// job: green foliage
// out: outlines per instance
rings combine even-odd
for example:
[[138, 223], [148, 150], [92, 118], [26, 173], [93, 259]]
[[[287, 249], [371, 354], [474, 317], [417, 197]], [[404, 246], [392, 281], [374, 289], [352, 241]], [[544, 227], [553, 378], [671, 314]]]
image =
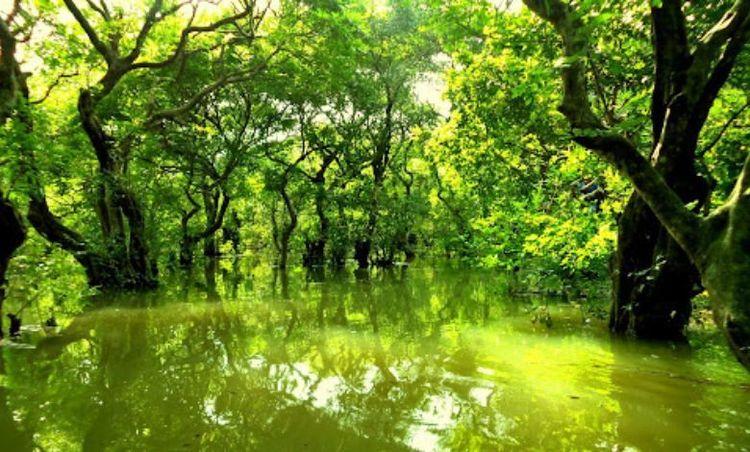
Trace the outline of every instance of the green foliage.
[[[561, 58], [553, 32], [525, 9], [497, 7], [497, 2], [460, 0], [320, 1], [285, 0], [266, 10], [256, 4], [256, 28], [228, 27], [220, 32], [192, 32], [184, 52], [171, 63], [127, 72], [96, 107], [104, 128], [118, 143], [125, 187], [138, 194], [154, 259], [164, 264], [173, 260], [184, 237], [221, 237], [225, 220], [218, 215], [220, 200], [227, 196], [244, 251], [270, 258], [274, 251], [272, 217], [279, 225], [290, 224], [292, 212], [299, 220], [291, 235], [291, 260], [298, 263], [308, 244], [325, 238], [328, 258], [352, 257], [355, 241], [371, 240], [373, 258], [386, 263], [405, 259], [414, 244], [421, 256], [449, 256], [466, 264], [523, 272], [533, 281], [546, 274], [563, 281], [586, 278], [604, 279], [616, 238], [617, 220], [630, 188], [604, 164], [570, 143], [566, 123], [557, 109], [560, 100], [559, 70], [572, 62]], [[33, 132], [14, 120], [2, 125], [1, 187], [20, 207], [25, 205], [31, 189], [23, 168], [34, 165], [54, 214], [97, 246], [106, 248], [95, 207], [103, 178], [78, 114], [77, 96], [81, 89], [99, 89], [106, 61], [61, 2], [37, 1], [27, 11], [41, 23], [21, 46], [28, 59], [30, 99], [43, 101], [27, 106], [33, 121]], [[590, 54], [573, 58], [586, 65], [594, 94], [591, 103], [608, 124], [648, 149], [651, 67], [650, 8], [659, 8], [661, 2], [577, 1], [594, 45]], [[700, 169], [715, 180], [714, 206], [727, 196], [740, 169], [747, 136], [747, 58], [745, 54], [712, 112], [699, 152]], [[80, 7], [97, 34], [118, 41], [122, 54], [135, 47], [149, 2], [115, 2], [109, 20], [89, 6]], [[190, 18], [187, 9], [159, 20], [147, 36], [137, 61], [164, 61], [179, 47]], [[41, 239], [35, 236], [17, 261], [14, 272], [24, 272], [51, 259], [75, 268], [74, 259], [38, 252]], [[207, 7], [200, 6], [193, 23], [206, 24], [237, 13], [230, 1]], [[716, 20], [716, 9], [690, 3], [684, 11], [699, 33]], [[154, 112], [180, 110], [167, 120], [152, 122]], [[282, 191], [287, 193], [293, 212], [285, 207]], [[221, 227], [203, 236], [217, 220]], [[226, 80], [227, 73], [245, 76]], [[235, 249], [223, 242], [223, 252]], [[596, 196], [585, 191], [597, 186]]]

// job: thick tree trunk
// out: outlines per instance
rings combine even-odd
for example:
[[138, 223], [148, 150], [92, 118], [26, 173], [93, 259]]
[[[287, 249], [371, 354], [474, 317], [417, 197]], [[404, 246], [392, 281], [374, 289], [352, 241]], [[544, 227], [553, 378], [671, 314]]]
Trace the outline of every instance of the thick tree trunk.
[[320, 238], [316, 240], [308, 240], [305, 244], [306, 250], [303, 259], [303, 266], [307, 268], [325, 266], [325, 248], [326, 242]]
[[204, 239], [204, 243], [203, 252], [204, 256], [211, 258], [215, 258], [220, 256], [220, 253], [218, 247], [215, 233], [211, 233]]
[[207, 299], [210, 301], [221, 301], [221, 298], [217, 289], [216, 276], [218, 267], [218, 263], [217, 259], [206, 259], [204, 266], [204, 273], [206, 288]]
[[99, 186], [96, 207], [105, 244], [104, 256], [94, 260], [107, 262], [105, 265], [91, 264], [94, 268], [86, 268], [91, 278], [105, 289], [112, 288], [145, 289], [153, 288], [157, 286], [156, 271], [145, 238], [145, 222], [141, 208], [133, 193], [125, 184], [127, 169], [127, 158], [121, 155], [113, 138], [107, 134], [95, 111], [96, 99], [90, 90], [83, 90], [80, 94], [78, 105], [79, 114], [84, 129], [94, 149], [99, 165]]
[[404, 242], [402, 248], [406, 262], [412, 262], [416, 258], [417, 244], [417, 235], [411, 232], [407, 232], [405, 236]]
[[[682, 340], [692, 312], [692, 299], [700, 290], [700, 277], [698, 271], [687, 255], [671, 237], [646, 204], [637, 194], [633, 193], [619, 222], [618, 243], [613, 274], [613, 300], [610, 316], [610, 329], [617, 333], [633, 333], [639, 337], [651, 339]], [[692, 165], [683, 165], [682, 174], [666, 178], [677, 182], [671, 185], [686, 203], [696, 200], [703, 202], [707, 196], [706, 183], [696, 175]]]
[[25, 229], [20, 217], [14, 207], [9, 200], [5, 199], [2, 192], [0, 192], [0, 237], [3, 237], [0, 241], [0, 339], [4, 338], [3, 325], [3, 306], [6, 295], [6, 274], [10, 260], [17, 249], [22, 245], [26, 238]]
[[703, 231], [704, 245], [694, 259], [701, 273], [703, 283], [711, 299], [714, 318], [717, 324], [724, 332], [735, 355], [745, 367], [750, 368], [750, 277], [750, 200], [750, 154], [746, 159], [743, 171], [728, 202], [708, 218]]
[[[685, 253], [670, 236], [644, 201], [633, 193], [619, 222], [618, 244], [613, 275], [613, 301], [610, 318], [610, 328], [617, 333], [633, 332], [640, 337], [655, 339], [682, 339], [692, 311], [691, 299], [699, 291], [700, 279], [698, 271]], [[685, 102], [677, 101], [675, 95], [685, 90], [690, 59], [685, 21], [680, 2], [667, 0], [660, 7], [652, 9], [652, 36], [654, 47], [654, 84], [651, 107], [652, 131], [652, 162], [668, 184], [686, 204], [695, 201], [704, 204], [710, 191], [708, 184], [696, 173], [695, 156], [699, 128], [691, 123], [692, 108]]]

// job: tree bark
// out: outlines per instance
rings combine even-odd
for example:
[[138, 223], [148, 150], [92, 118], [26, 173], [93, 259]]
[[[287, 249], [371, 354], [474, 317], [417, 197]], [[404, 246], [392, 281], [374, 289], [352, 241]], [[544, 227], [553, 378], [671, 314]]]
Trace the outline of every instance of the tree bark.
[[747, 156], [742, 173], [728, 202], [709, 216], [705, 223], [704, 232], [706, 239], [704, 248], [695, 256], [694, 260], [700, 271], [703, 283], [711, 299], [715, 322], [724, 332], [732, 350], [743, 365], [750, 369], [750, 280], [747, 276], [750, 272], [750, 155]]
[[369, 258], [371, 249], [371, 241], [365, 239], [355, 241], [354, 258], [358, 264], [359, 269], [363, 270], [369, 268], [370, 262]]
[[229, 220], [226, 224], [222, 225], [222, 239], [223, 243], [230, 241], [232, 242], [232, 248], [234, 256], [239, 256], [241, 249], [241, 238], [240, 234], [241, 222], [236, 211], [233, 210], [229, 218]]
[[219, 229], [209, 230], [218, 216], [219, 206], [219, 198], [220, 194], [218, 190], [214, 190], [204, 189], [203, 194], [205, 214], [205, 225], [207, 232], [203, 240], [203, 253], [205, 257], [214, 258], [219, 256], [219, 251], [216, 236], [216, 231]]
[[3, 307], [6, 296], [6, 287], [7, 283], [6, 276], [8, 266], [12, 257], [15, 252], [23, 243], [26, 237], [26, 231], [20, 216], [13, 205], [4, 197], [2, 192], [0, 192], [0, 236], [3, 240], [0, 240], [0, 339], [4, 338], [3, 325]]

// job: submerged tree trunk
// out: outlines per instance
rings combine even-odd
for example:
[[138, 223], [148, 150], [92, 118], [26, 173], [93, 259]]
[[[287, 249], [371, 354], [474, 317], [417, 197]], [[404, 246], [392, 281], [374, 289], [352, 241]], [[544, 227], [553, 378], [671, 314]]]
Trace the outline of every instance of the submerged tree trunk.
[[682, 340], [692, 312], [692, 298], [699, 292], [700, 280], [698, 271], [685, 253], [661, 225], [656, 217], [637, 194], [633, 193], [619, 222], [618, 243], [615, 259], [615, 268], [612, 274], [613, 284], [613, 300], [610, 315], [609, 326], [612, 331], [621, 334], [632, 333], [639, 337], [651, 339]]
[[278, 254], [277, 265], [280, 270], [284, 273], [288, 265], [288, 258], [290, 247], [291, 239], [293, 232], [296, 228], [298, 220], [296, 210], [290, 197], [287, 192], [285, 183], [279, 190], [282, 197], [288, 218], [288, 222], [282, 225], [281, 230], [279, 230], [275, 217], [275, 212], [272, 213], [274, 243], [277, 249]]
[[207, 189], [203, 191], [205, 215], [205, 227], [208, 232], [203, 239], [203, 252], [204, 256], [211, 258], [220, 256], [216, 235], [218, 228], [213, 229], [212, 226], [218, 216], [219, 208], [219, 201], [220, 193], [218, 189], [212, 191]]
[[325, 266], [325, 248], [326, 242], [319, 238], [306, 241], [305, 246], [305, 254], [303, 258], [303, 266], [307, 268]]
[[335, 159], [335, 154], [326, 154], [320, 167], [312, 179], [315, 189], [315, 208], [318, 219], [319, 227], [318, 236], [306, 243], [306, 252], [303, 261], [305, 267], [324, 266], [326, 257], [326, 246], [328, 242], [330, 227], [330, 221], [327, 215], [327, 196], [325, 184], [325, 173]]
[[[28, 96], [28, 88], [26, 84], [26, 77], [22, 72], [15, 55], [16, 49], [16, 38], [5, 19], [0, 14], [0, 127], [5, 126], [5, 122], [14, 116], [22, 116], [28, 128], [30, 122], [27, 116], [18, 111], [18, 107]], [[0, 190], [0, 339], [3, 338], [3, 306], [6, 295], [6, 274], [10, 260], [17, 249], [22, 245], [26, 238], [24, 225], [14, 205], [6, 198], [4, 193]], [[0, 374], [4, 373], [2, 367], [3, 363], [0, 359]]]
[[315, 182], [316, 186], [315, 201], [315, 208], [319, 223], [319, 236], [308, 245], [307, 254], [307, 261], [308, 267], [325, 265], [325, 253], [329, 235], [330, 223], [326, 213], [327, 203], [325, 188], [325, 179], [323, 174], [319, 172], [319, 177]]
[[10, 260], [15, 252], [23, 243], [26, 237], [25, 229], [21, 219], [16, 210], [9, 200], [5, 199], [2, 192], [0, 192], [0, 238], [0, 279], [0, 339], [4, 338], [3, 325], [3, 306], [6, 295], [6, 274]]
[[[193, 198], [189, 191], [185, 192], [186, 196], [192, 207], [189, 211], [183, 210], [181, 217], [181, 235], [179, 255], [179, 263], [182, 268], [190, 268], [193, 266], [195, 247], [202, 239], [205, 243], [213, 243], [215, 247], [215, 234], [222, 227], [224, 220], [230, 201], [230, 197], [221, 189], [216, 189], [215, 193], [208, 197], [204, 190], [205, 228], [195, 233], [190, 232], [189, 222], [200, 210], [200, 206], [197, 201]], [[204, 256], [211, 258], [217, 257], [214, 255], [206, 253], [207, 249], [204, 248]]]
[[371, 249], [371, 242], [368, 240], [359, 240], [355, 242], [354, 257], [358, 264], [358, 269], [365, 269], [369, 268], [370, 262], [369, 258]]
[[418, 241], [417, 235], [412, 232], [406, 232], [405, 236], [401, 245], [401, 251], [403, 251], [405, 260], [408, 263], [413, 261], [416, 257]]
[[[411, 231], [411, 224], [407, 228], [400, 237], [396, 245], [398, 250], [404, 253], [404, 258], [407, 263], [411, 262], [416, 258], [417, 242], [417, 235]], [[412, 196], [412, 188], [414, 184], [414, 174], [408, 170], [406, 163], [403, 169], [408, 178], [403, 178], [402, 176], [398, 176], [405, 190], [405, 196], [408, 201]], [[412, 222], [410, 216], [409, 223]]]
[[[616, 269], [613, 273], [613, 287], [614, 295], [610, 318], [610, 329], [617, 333], [633, 333], [639, 337], [654, 339], [682, 340], [692, 312], [692, 298], [701, 291], [699, 272], [684, 250], [673, 239], [641, 197], [634, 193], [629, 201], [619, 223]], [[696, 209], [701, 207], [707, 199], [709, 190], [706, 182], [696, 174], [694, 163], [694, 146], [678, 142], [674, 157], [661, 160], [670, 164], [656, 164], [655, 168], [664, 176], [665, 180], [685, 204], [697, 201]]]
[[392, 93], [388, 90], [387, 95], [387, 102], [385, 107], [384, 124], [378, 134], [374, 153], [370, 163], [373, 174], [373, 189], [369, 207], [368, 218], [363, 236], [355, 244], [355, 259], [358, 263], [360, 269], [367, 269], [370, 264], [370, 256], [377, 226], [380, 206], [380, 197], [382, 193], [387, 168], [390, 162], [393, 133], [393, 111], [395, 103]]

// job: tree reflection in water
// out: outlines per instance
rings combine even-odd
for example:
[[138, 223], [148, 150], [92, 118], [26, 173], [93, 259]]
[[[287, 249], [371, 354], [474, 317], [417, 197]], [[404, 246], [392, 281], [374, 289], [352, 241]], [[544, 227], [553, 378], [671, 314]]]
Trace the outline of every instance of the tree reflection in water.
[[[425, 267], [377, 272], [310, 274], [251, 268], [237, 262], [206, 265], [203, 274], [181, 275], [154, 296], [130, 295], [105, 300], [110, 305], [66, 320], [60, 334], [33, 340], [36, 348], [4, 347], [0, 364], [0, 433], [4, 446], [23, 451], [38, 446], [46, 450], [169, 450], [180, 449], [241, 450], [393, 450], [451, 448], [460, 450], [505, 448], [582, 449], [634, 446], [643, 449], [682, 449], [690, 447], [748, 446], [750, 392], [742, 386], [745, 374], [712, 340], [690, 353], [639, 343], [610, 341], [601, 324], [584, 324], [576, 307], [548, 300], [510, 299], [500, 288], [503, 282], [489, 273]], [[530, 322], [528, 305], [547, 303], [555, 321], [552, 328]]]

